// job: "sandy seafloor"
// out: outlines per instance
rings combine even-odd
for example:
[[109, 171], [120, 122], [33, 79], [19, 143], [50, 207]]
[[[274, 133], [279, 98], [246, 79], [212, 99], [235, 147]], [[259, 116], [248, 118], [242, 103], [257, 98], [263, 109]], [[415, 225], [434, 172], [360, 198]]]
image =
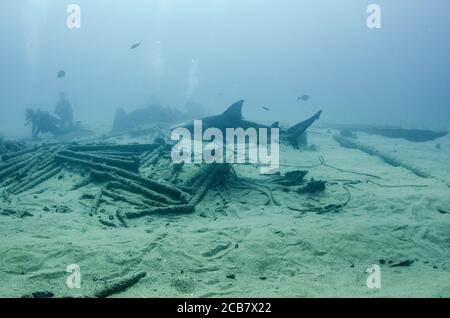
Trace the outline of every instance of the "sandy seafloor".
[[[303, 208], [307, 203], [322, 205], [344, 203], [348, 195], [341, 185], [330, 183], [325, 193], [314, 195], [303, 195], [275, 190], [274, 195], [282, 206], [264, 206], [265, 197], [252, 190], [230, 189], [230, 202], [224, 210], [216, 191], [211, 190], [193, 215], [155, 216], [133, 220], [129, 228], [106, 228], [94, 217], [88, 215], [89, 206], [79, 197], [84, 193], [96, 193], [96, 186], [88, 186], [72, 192], [72, 185], [82, 178], [71, 171], [65, 171], [63, 179], [54, 178], [15, 198], [19, 205], [32, 211], [34, 217], [18, 218], [0, 215], [0, 297], [18, 297], [39, 291], [51, 291], [58, 297], [89, 296], [105, 283], [144, 269], [148, 275], [129, 289], [111, 297], [414, 297], [450, 297], [450, 214], [440, 214], [437, 209], [450, 210], [450, 137], [427, 143], [416, 143], [360, 134], [359, 140], [386, 151], [395, 152], [398, 157], [416, 164], [437, 178], [423, 179], [402, 168], [391, 167], [380, 159], [357, 150], [342, 148], [332, 138], [333, 131], [315, 128], [309, 135], [309, 143], [317, 146], [316, 151], [300, 151], [281, 146], [281, 173], [315, 164], [322, 155], [329, 165], [382, 176], [377, 182], [384, 185], [428, 185], [424, 188], [409, 187], [387, 188], [368, 183], [357, 184], [349, 189], [353, 199], [342, 212], [329, 214], [303, 213], [292, 210], [287, 206]], [[310, 170], [308, 177], [326, 180], [367, 180], [367, 177], [342, 172], [322, 166]], [[381, 289], [369, 289], [366, 285], [368, 264], [380, 264], [380, 260], [386, 260], [381, 266]], [[79, 264], [82, 276], [81, 289], [69, 289], [66, 285], [66, 267], [70, 264]], [[264, 180], [256, 166], [234, 166], [239, 175]], [[407, 267], [391, 267], [388, 262], [398, 263], [405, 260], [415, 260]], [[70, 207], [70, 213], [56, 213], [54, 205]], [[438, 150], [435, 146], [438, 142], [442, 147]]]

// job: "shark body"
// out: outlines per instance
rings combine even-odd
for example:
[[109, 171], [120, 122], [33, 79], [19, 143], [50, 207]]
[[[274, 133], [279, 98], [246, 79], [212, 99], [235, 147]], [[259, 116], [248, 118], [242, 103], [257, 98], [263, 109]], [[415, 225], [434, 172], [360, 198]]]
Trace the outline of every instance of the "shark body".
[[[250, 121], [244, 118], [242, 114], [242, 108], [245, 100], [240, 100], [232, 105], [223, 113], [219, 115], [209, 116], [200, 119], [202, 122], [203, 130], [210, 128], [217, 128], [225, 135], [227, 128], [236, 129], [241, 128], [245, 130], [249, 128], [259, 129], [264, 128], [268, 129], [269, 132], [271, 128], [279, 128], [279, 123], [277, 122], [270, 126]], [[306, 120], [295, 125], [287, 129], [280, 129], [280, 134], [282, 138], [284, 137], [290, 144], [296, 148], [298, 148], [297, 141], [299, 136], [303, 134], [315, 121], [319, 119], [322, 111], [320, 111]], [[192, 132], [194, 129], [194, 120], [187, 121], [171, 128], [185, 128]]]

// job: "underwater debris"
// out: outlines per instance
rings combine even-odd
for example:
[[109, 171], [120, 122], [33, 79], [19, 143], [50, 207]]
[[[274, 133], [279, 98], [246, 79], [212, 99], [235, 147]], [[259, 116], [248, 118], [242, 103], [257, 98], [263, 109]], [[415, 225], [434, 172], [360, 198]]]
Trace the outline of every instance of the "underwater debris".
[[[184, 164], [172, 164], [171, 169], [161, 169], [156, 167], [167, 166], [167, 160], [171, 148], [163, 141], [157, 144], [95, 144], [63, 143], [50, 146], [43, 146], [27, 149], [11, 156], [0, 167], [0, 183], [6, 196], [19, 194], [32, 189], [44, 182], [58, 175], [61, 171], [69, 169], [79, 174], [82, 178], [72, 189], [78, 189], [91, 184], [98, 185], [98, 190], [93, 194], [83, 195], [81, 199], [91, 201], [87, 208], [87, 213], [92, 216], [97, 215], [101, 224], [110, 227], [128, 227], [129, 220], [151, 215], [167, 215], [192, 213], [210, 189], [220, 190], [228, 184], [237, 188], [256, 190], [268, 198], [264, 205], [274, 204], [278, 205], [269, 187], [252, 180], [238, 178], [233, 168], [228, 164], [204, 164], [184, 182], [181, 180], [174, 184], [183, 170]], [[286, 182], [294, 185], [302, 181], [306, 171], [290, 171], [284, 177]], [[99, 210], [102, 204], [109, 204], [120, 201], [130, 205], [135, 209], [116, 207], [115, 213], [108, 215], [104, 209]], [[150, 162], [155, 166], [153, 177], [142, 176], [139, 171]]]
[[116, 228], [116, 224], [112, 221], [108, 219], [107, 218], [106, 220], [104, 216], [99, 216], [99, 222], [103, 225], [107, 226], [108, 227]]
[[[56, 154], [56, 159], [61, 161], [79, 165], [87, 168], [90, 170], [94, 169], [102, 172], [102, 176], [116, 181], [122, 182], [136, 188], [134, 185], [133, 181], [139, 182], [143, 184], [148, 188], [147, 193], [151, 190], [160, 191], [167, 194], [175, 197], [181, 201], [186, 194], [181, 190], [167, 183], [163, 183], [146, 178], [136, 173], [131, 172], [123, 169], [108, 165], [89, 161], [85, 160], [78, 159], [60, 154]], [[101, 175], [98, 172], [97, 175]]]
[[91, 162], [105, 164], [133, 172], [137, 172], [140, 164], [138, 157], [129, 157], [129, 159], [124, 159], [115, 157], [89, 153], [74, 152], [74, 151], [65, 150], [58, 153], [61, 155], [86, 160]]
[[29, 190], [58, 174], [62, 170], [63, 166], [57, 166], [54, 164], [47, 167], [42, 171], [25, 180], [24, 182], [15, 187], [11, 190], [9, 191], [13, 194], [19, 194], [21, 193]]
[[414, 262], [414, 260], [408, 260], [410, 259], [406, 260], [390, 265], [392, 266], [389, 267], [406, 267], [412, 265]]
[[0, 187], [4, 187], [8, 193], [17, 194], [28, 190], [36, 186], [49, 178], [54, 176], [60, 171], [54, 161], [54, 154], [60, 147], [39, 147], [30, 152], [26, 152], [19, 156], [8, 160], [0, 166]]
[[322, 192], [326, 190], [326, 181], [317, 181], [313, 180], [309, 182], [304, 186], [300, 187], [295, 190], [295, 192], [300, 193], [298, 194], [312, 193]]
[[266, 185], [250, 179], [238, 177], [233, 168], [228, 164], [208, 164], [210, 165], [205, 165], [194, 174], [184, 183], [183, 188], [190, 192], [194, 193], [189, 204], [198, 205], [206, 194], [207, 191], [213, 188], [215, 189], [222, 200], [222, 207], [218, 207], [216, 211], [223, 211], [223, 207], [226, 207], [230, 200], [226, 198], [228, 191], [228, 185], [235, 189], [250, 190], [254, 190], [264, 195], [267, 199], [264, 205], [268, 205], [273, 204], [277, 206], [280, 205], [275, 199], [270, 188]]
[[[146, 195], [151, 191], [160, 191], [164, 194], [173, 197], [177, 200], [182, 200], [187, 194], [181, 190], [167, 183], [162, 183], [158, 181], [153, 181], [134, 172], [121, 168], [126, 168], [137, 171], [139, 161], [137, 156], [131, 160], [126, 160], [120, 159], [116, 156], [110, 156], [106, 154], [98, 155], [88, 151], [107, 150], [112, 150], [117, 152], [120, 150], [138, 150], [142, 151], [158, 147], [158, 145], [124, 145], [120, 146], [110, 145], [97, 146], [93, 145], [91, 146], [69, 146], [41, 147], [25, 151], [10, 157], [6, 162], [0, 165], [0, 185], [6, 188], [6, 193], [18, 194], [31, 189], [56, 175], [63, 169], [65, 165], [76, 165], [86, 169], [89, 173], [87, 177], [77, 187], [86, 185], [93, 181], [92, 176], [101, 174], [103, 178], [107, 177], [109, 180], [113, 180], [117, 183], [128, 184], [132, 181], [145, 189]], [[176, 202], [171, 200], [163, 200], [163, 202], [170, 203]]]
[[100, 205], [102, 199], [104, 188], [103, 186], [102, 188], [100, 188], [95, 196], [90, 209], [89, 215], [94, 216], [92, 215], [96, 215]]
[[135, 193], [128, 193], [123, 189], [121, 192], [121, 185], [117, 183], [110, 182], [105, 188], [102, 192], [103, 195], [110, 198], [114, 201], [120, 201], [135, 206], [139, 208], [147, 208], [167, 206], [167, 205], [156, 201], [144, 198], [136, 198], [133, 194]]
[[305, 208], [299, 208], [291, 206], [287, 206], [288, 209], [295, 211], [300, 212], [303, 214], [309, 212], [314, 212], [318, 214], [332, 213], [336, 213], [341, 211], [348, 205], [352, 198], [351, 194], [347, 187], [344, 184], [343, 189], [345, 190], [347, 194], [347, 198], [345, 202], [340, 204], [330, 204], [323, 206], [316, 206]]
[[[77, 190], [90, 184], [93, 180], [91, 173], [88, 173], [86, 177], [85, 175], [84, 178], [80, 181], [73, 185], [72, 190]], [[86, 196], [92, 196], [92, 194], [87, 194]], [[86, 197], [84, 197], [84, 198], [88, 198]], [[86, 195], [82, 195], [84, 196]], [[82, 198], [83, 200], [83, 196]]]
[[[17, 146], [13, 152], [6, 153], [1, 155], [1, 157], [3, 161], [7, 161], [9, 160], [23, 155], [37, 150], [38, 148], [39, 147], [34, 147], [32, 148], [19, 150], [18, 148], [23, 148], [24, 146], [22, 145], [21, 147]], [[5, 152], [8, 150], [8, 146], [7, 142], [4, 142], [4, 146]]]
[[52, 206], [55, 208], [55, 213], [59, 213], [64, 214], [73, 212], [72, 211], [72, 210], [69, 206], [63, 205], [56, 205]]
[[84, 193], [80, 196], [80, 200], [91, 200], [95, 199], [95, 195], [94, 195], [90, 193]]
[[11, 200], [8, 193], [6, 192], [8, 191], [2, 190], [0, 192], [0, 197], [3, 201], [7, 203], [11, 203]]
[[447, 211], [439, 208], [437, 209], [440, 214], [450, 214], [450, 212]]
[[117, 152], [112, 155], [122, 154], [127, 156], [131, 154], [135, 154], [139, 153], [139, 154], [145, 151], [149, 151], [154, 149], [160, 145], [156, 144], [94, 144], [92, 145], [80, 145], [70, 146], [67, 150], [79, 152], [101, 152], [99, 151], [108, 152]]
[[113, 283], [108, 284], [94, 293], [94, 297], [99, 298], [105, 298], [114, 294], [117, 293], [124, 291], [132, 286], [136, 284], [143, 278], [148, 274], [144, 271], [139, 272], [121, 279]]
[[196, 194], [192, 198], [190, 202], [194, 206], [199, 204], [207, 192], [210, 188], [213, 182], [215, 182], [217, 177], [222, 177], [227, 174], [230, 170], [230, 166], [227, 164], [212, 164], [206, 172], [204, 178], [199, 182], [197, 181], [193, 186], [195, 190]]
[[127, 217], [128, 219], [127, 215], [122, 207], [118, 207], [116, 211], [116, 217], [119, 221], [121, 225], [127, 228], [129, 226], [128, 224]]
[[[238, 177], [236, 173], [234, 173], [231, 180], [228, 181], [229, 184], [233, 186], [233, 188], [244, 190], [253, 190], [258, 192], [262, 194], [266, 197], [266, 202], [263, 204], [266, 206], [270, 205], [281, 206], [281, 205], [275, 198], [270, 187], [267, 185], [251, 179], [246, 178]], [[228, 183], [223, 183], [226, 184]]]
[[[62, 145], [51, 147], [41, 147], [29, 152], [25, 152], [2, 165], [0, 171], [2, 177], [9, 177], [1, 180], [1, 185], [7, 185], [5, 193], [18, 194], [29, 190], [58, 174], [63, 169], [68, 169], [75, 166], [81, 168], [84, 173], [76, 170], [86, 177], [73, 188], [77, 189], [92, 183], [101, 183], [100, 187], [95, 196], [82, 196], [93, 201], [89, 210], [89, 215], [98, 215], [100, 206], [106, 198], [127, 203], [141, 209], [135, 212], [126, 212], [118, 210], [112, 218], [116, 217], [122, 225], [126, 226], [127, 219], [153, 214], [192, 213], [195, 209], [195, 205], [199, 204], [213, 183], [224, 174], [229, 172], [229, 165], [211, 165], [199, 175], [195, 182], [188, 182], [193, 186], [180, 185], [179, 187], [170, 182], [163, 182], [142, 176], [137, 172], [141, 166], [141, 158], [145, 158], [150, 154], [163, 156], [170, 150], [162, 144], [156, 145]], [[119, 158], [122, 151], [134, 154], [133, 168], [130, 161], [128, 162]], [[183, 164], [172, 166], [171, 172], [171, 179], [175, 179], [181, 171]], [[112, 226], [116, 224], [107, 219], [103, 219], [103, 215], [99, 215], [101, 224]], [[24, 169], [29, 169], [30, 173], [23, 173]], [[131, 171], [123, 168], [132, 168], [137, 171]]]
[[273, 178], [273, 182], [283, 186], [294, 186], [302, 184], [304, 182], [304, 178], [308, 173], [308, 171], [304, 170], [295, 170], [293, 171], [289, 171], [284, 174], [284, 176], [280, 176]]
[[157, 163], [161, 157], [163, 148], [164, 148], [164, 145], [162, 145], [149, 152], [143, 153], [140, 159], [141, 159], [141, 169], [146, 168]]
[[[106, 187], [109, 188], [117, 188], [138, 194], [143, 195], [147, 198], [165, 204], [179, 204], [186, 201], [187, 194], [181, 190], [172, 185], [150, 180], [150, 179], [145, 180], [145, 184], [140, 184], [142, 181], [131, 178], [121, 176], [117, 174], [96, 170], [92, 170], [91, 173], [98, 180], [104, 180], [114, 181], [108, 183]], [[177, 199], [172, 199], [173, 195], [177, 197]]]
[[37, 291], [39, 292], [34, 292], [28, 295], [25, 295], [21, 297], [23, 298], [53, 298], [55, 296], [53, 292], [47, 291]]
[[195, 211], [195, 205], [191, 204], [187, 204], [185, 205], [178, 205], [162, 207], [156, 207], [151, 209], [145, 210], [134, 211], [126, 212], [125, 214], [128, 219], [132, 219], [151, 215], [163, 215], [180, 214], [184, 214], [191, 213]]
[[0, 134], [0, 155], [2, 155], [3, 160], [8, 160], [10, 155], [13, 155], [17, 153], [20, 153], [20, 151], [26, 149], [26, 146], [24, 142], [9, 140], [5, 140]]
[[33, 214], [27, 211], [15, 208], [7, 207], [1, 207], [0, 205], [0, 214], [7, 215], [12, 215], [20, 217], [18, 218], [23, 218], [28, 216], [32, 217], [33, 215]]

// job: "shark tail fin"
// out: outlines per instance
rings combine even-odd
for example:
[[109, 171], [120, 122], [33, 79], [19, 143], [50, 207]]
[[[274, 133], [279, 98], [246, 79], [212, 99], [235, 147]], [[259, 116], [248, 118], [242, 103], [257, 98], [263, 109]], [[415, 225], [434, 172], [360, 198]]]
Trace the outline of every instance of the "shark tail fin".
[[295, 125], [289, 128], [287, 132], [290, 134], [300, 134], [307, 130], [316, 120], [319, 120], [322, 112], [323, 111], [319, 111], [311, 117], [306, 120]]
[[297, 141], [299, 136], [303, 134], [316, 120], [320, 119], [320, 118], [322, 111], [319, 111], [311, 117], [304, 121], [293, 126], [287, 130], [288, 140], [294, 148], [298, 148]]
[[319, 120], [322, 113], [322, 110], [321, 110], [317, 112], [314, 116], [315, 119], [318, 120]]

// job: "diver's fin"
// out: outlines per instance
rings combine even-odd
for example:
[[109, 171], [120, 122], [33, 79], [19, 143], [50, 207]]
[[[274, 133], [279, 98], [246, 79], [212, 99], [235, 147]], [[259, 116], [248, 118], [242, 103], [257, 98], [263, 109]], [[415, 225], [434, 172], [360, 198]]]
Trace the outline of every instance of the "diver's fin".
[[242, 109], [244, 102], [244, 100], [240, 100], [229, 107], [222, 115], [223, 116], [230, 118], [242, 119]]

